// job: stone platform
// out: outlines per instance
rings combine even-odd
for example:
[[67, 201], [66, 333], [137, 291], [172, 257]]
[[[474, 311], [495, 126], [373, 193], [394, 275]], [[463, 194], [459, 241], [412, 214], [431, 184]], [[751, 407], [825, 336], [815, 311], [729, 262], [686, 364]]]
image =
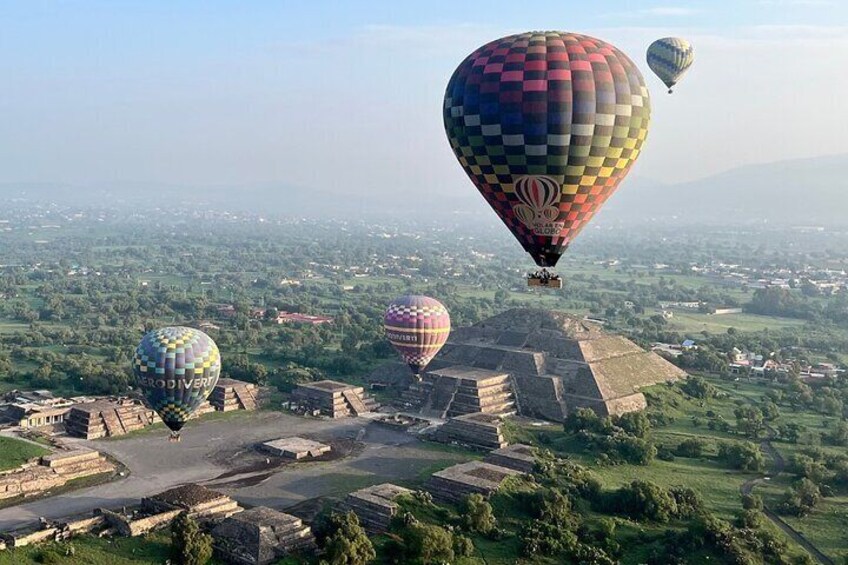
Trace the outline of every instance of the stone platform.
[[311, 383], [299, 384], [292, 393], [292, 402], [301, 407], [308, 413], [314, 413], [335, 418], [355, 416], [375, 411], [379, 408], [379, 404], [366, 394], [363, 387], [330, 380], [324, 380]]
[[304, 438], [298, 437], [288, 437], [261, 443], [261, 449], [280, 457], [284, 457], [298, 460], [309, 457], [314, 458], [322, 455], [331, 451], [331, 447], [322, 443]]
[[337, 509], [342, 512], [353, 511], [357, 516], [362, 526], [371, 534], [387, 532], [392, 518], [397, 512], [398, 506], [394, 499], [403, 495], [412, 494], [411, 490], [389, 483], [384, 483], [355, 491], [349, 494]]
[[300, 518], [265, 507], [255, 507], [225, 519], [212, 530], [213, 544], [216, 555], [227, 563], [250, 565], [265, 565], [276, 562], [281, 558], [292, 553], [306, 551], [314, 552], [316, 545], [310, 526], [304, 524]]
[[494, 493], [509, 476], [523, 475], [520, 471], [479, 461], [472, 461], [453, 466], [433, 474], [425, 485], [425, 489], [438, 501], [457, 503], [461, 502], [470, 494], [478, 493], [486, 497]]
[[535, 467], [536, 460], [533, 454], [534, 448], [528, 445], [522, 444], [515, 444], [492, 451], [484, 460], [485, 462], [519, 471], [523, 473], [531, 473]]
[[434, 435], [436, 441], [447, 443], [455, 443], [482, 450], [500, 449], [508, 445], [502, 431], [502, 421], [500, 417], [491, 414], [479, 413], [472, 413], [450, 419], [437, 429]]
[[516, 408], [508, 373], [464, 366], [450, 366], [444, 368], [428, 371], [423, 375], [420, 383], [413, 384], [404, 394], [404, 400], [414, 406], [418, 406], [422, 414], [430, 417], [447, 418], [473, 413], [483, 413], [499, 415], [515, 414]]

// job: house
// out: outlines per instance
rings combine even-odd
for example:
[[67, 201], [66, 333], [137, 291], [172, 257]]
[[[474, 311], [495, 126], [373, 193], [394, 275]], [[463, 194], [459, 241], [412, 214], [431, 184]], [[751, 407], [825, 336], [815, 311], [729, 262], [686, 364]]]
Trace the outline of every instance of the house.
[[698, 348], [694, 340], [688, 339], [684, 340], [681, 344], [681, 348], [686, 351], [694, 350]]
[[298, 313], [280, 312], [275, 320], [277, 324], [294, 323], [303, 323], [313, 325], [319, 325], [333, 322], [333, 318], [328, 316], [312, 315]]
[[216, 310], [220, 316], [227, 318], [233, 318], [236, 314], [236, 310], [234, 306], [229, 304], [225, 304], [217, 306]]
[[266, 308], [255, 308], [250, 308], [249, 315], [250, 319], [263, 319], [266, 314]]

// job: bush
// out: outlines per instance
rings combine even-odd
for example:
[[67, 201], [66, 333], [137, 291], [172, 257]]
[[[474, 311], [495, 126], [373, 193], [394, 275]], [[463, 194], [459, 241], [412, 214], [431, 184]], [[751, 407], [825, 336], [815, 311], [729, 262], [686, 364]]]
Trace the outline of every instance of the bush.
[[747, 494], [742, 495], [742, 505], [743, 509], [748, 510], [757, 510], [762, 511], [764, 506], [763, 505], [763, 501], [761, 497], [757, 495]]
[[449, 563], [455, 559], [453, 535], [444, 528], [434, 525], [415, 522], [405, 527], [401, 534], [409, 562], [416, 562], [426, 565], [440, 563]]
[[675, 449], [675, 455], [682, 457], [693, 458], [700, 458], [703, 454], [704, 449], [706, 445], [704, 441], [697, 438], [690, 438], [682, 441]]
[[491, 504], [480, 494], [476, 493], [467, 496], [462, 507], [462, 514], [463, 526], [469, 531], [486, 535], [496, 528], [496, 521]]
[[693, 376], [686, 379], [681, 385], [681, 390], [689, 396], [700, 399], [707, 399], [715, 396], [716, 392], [716, 388], [701, 377], [697, 376]]
[[719, 446], [718, 454], [719, 458], [729, 465], [731, 468], [748, 471], [758, 472], [763, 470], [765, 465], [765, 460], [763, 455], [757, 446], [750, 442], [722, 442]]
[[181, 512], [173, 521], [171, 525], [171, 558], [177, 565], [203, 565], [212, 558], [212, 537], [201, 531], [196, 521], [185, 512]]
[[614, 424], [629, 434], [643, 439], [650, 431], [651, 427], [651, 423], [648, 417], [642, 412], [630, 412], [622, 415], [615, 419]]
[[619, 489], [614, 496], [614, 505], [621, 509], [629, 516], [635, 519], [645, 519], [660, 522], [666, 522], [678, 513], [677, 504], [667, 491], [655, 484], [647, 481], [636, 480], [629, 484]]
[[461, 535], [455, 535], [453, 549], [455, 556], [460, 557], [469, 557], [473, 555], [474, 551], [474, 546], [471, 538]]
[[355, 513], [351, 511], [344, 514], [335, 513], [330, 516], [328, 527], [328, 533], [324, 541], [324, 560], [330, 565], [364, 565], [376, 558], [376, 553], [370, 539], [360, 525], [359, 520]]
[[821, 492], [818, 486], [808, 479], [803, 478], [784, 493], [784, 500], [781, 506], [782, 511], [801, 517], [808, 515], [814, 508], [821, 498]]

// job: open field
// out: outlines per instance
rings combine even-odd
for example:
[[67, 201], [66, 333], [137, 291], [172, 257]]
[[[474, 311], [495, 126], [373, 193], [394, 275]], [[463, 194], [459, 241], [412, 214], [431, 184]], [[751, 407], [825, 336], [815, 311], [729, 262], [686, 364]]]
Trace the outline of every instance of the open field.
[[[135, 538], [98, 538], [90, 536], [83, 536], [64, 543], [52, 543], [0, 551], [0, 565], [24, 565], [50, 563], [61, 565], [85, 564], [90, 565], [160, 565], [168, 559], [170, 540], [166, 531]], [[73, 555], [66, 555], [70, 547], [73, 547]]]
[[[685, 333], [692, 333], [704, 331], [711, 333], [724, 333], [731, 327], [739, 331], [750, 332], [761, 331], [765, 329], [772, 331], [787, 328], [802, 328], [806, 323], [802, 320], [744, 313], [720, 315], [705, 314], [694, 312], [689, 312], [674, 310], [674, 316], [669, 322], [670, 327]], [[653, 315], [662, 313], [659, 309], [650, 309], [645, 312]]]
[[46, 455], [51, 452], [49, 450], [34, 444], [30, 442], [4, 436], [0, 436], [0, 471], [11, 469], [17, 467], [31, 459]]

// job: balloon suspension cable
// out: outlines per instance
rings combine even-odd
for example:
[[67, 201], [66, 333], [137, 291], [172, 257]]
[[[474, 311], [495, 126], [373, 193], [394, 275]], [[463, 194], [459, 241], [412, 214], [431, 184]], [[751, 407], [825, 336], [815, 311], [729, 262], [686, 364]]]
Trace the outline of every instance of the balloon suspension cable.
[[172, 431], [169, 436], [168, 441], [172, 443], [177, 443], [181, 441], [180, 433], [175, 431]]
[[528, 286], [534, 287], [562, 288], [563, 282], [560, 276], [544, 267], [532, 273], [528, 273]]

